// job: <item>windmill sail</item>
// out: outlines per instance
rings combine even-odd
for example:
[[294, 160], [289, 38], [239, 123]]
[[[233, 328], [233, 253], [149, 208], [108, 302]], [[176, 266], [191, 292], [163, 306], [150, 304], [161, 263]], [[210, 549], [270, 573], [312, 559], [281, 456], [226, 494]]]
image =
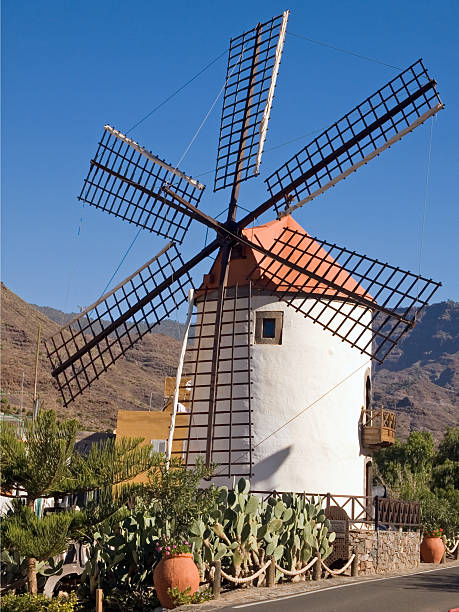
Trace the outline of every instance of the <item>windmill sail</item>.
[[279, 217], [290, 214], [294, 210], [310, 201], [365, 164], [443, 108], [443, 105], [436, 90], [436, 82], [430, 78], [421, 60], [419, 60], [324, 131], [271, 175], [266, 181], [276, 211]]
[[396, 345], [402, 336], [414, 326], [418, 315], [441, 284], [391, 265], [310, 236], [296, 224], [286, 225], [263, 255], [257, 255], [257, 265], [248, 273], [255, 289], [267, 290], [293, 308], [380, 363]]
[[258, 174], [279, 67], [284, 41], [289, 11], [282, 14], [231, 40], [229, 52], [224, 99], [222, 111], [215, 179], [214, 191], [239, 183]]
[[186, 302], [188, 291], [192, 286], [192, 281], [187, 271], [180, 276], [180, 270], [184, 265], [181, 257], [174, 244], [170, 242], [164, 249], [111, 291], [102, 297], [45, 342], [48, 355], [53, 367], [52, 374], [57, 380], [65, 405], [69, 404], [89, 386], [133, 345], [163, 320], [171, 315], [182, 303]]
[[136, 142], [110, 126], [106, 125], [95, 156], [91, 163], [90, 169], [83, 186], [79, 199], [120, 218], [155, 233], [181, 243], [188, 229], [192, 219], [164, 194], [164, 188], [168, 187], [185, 200], [198, 207], [205, 186], [154, 155]]
[[284, 12], [278, 40], [276, 48], [274, 64], [272, 72], [270, 84], [265, 105], [259, 127], [259, 131], [260, 133], [254, 174], [258, 176], [260, 167], [263, 150], [267, 132], [277, 78], [280, 65], [285, 38], [288, 18], [288, 11]]
[[[190, 333], [190, 340], [184, 366], [184, 371], [190, 390], [188, 397], [189, 422], [181, 428], [174, 438], [185, 444], [185, 464], [192, 467], [199, 455], [206, 455], [210, 443], [209, 464], [218, 464], [218, 475], [250, 477], [252, 464], [252, 428], [250, 375], [251, 343], [251, 296], [250, 287], [228, 287], [224, 289], [222, 315], [219, 330], [216, 330], [218, 291], [203, 286], [196, 293], [196, 314]], [[217, 362], [213, 364], [214, 339], [218, 332], [220, 338]], [[212, 406], [213, 387], [216, 389], [215, 405]], [[209, 413], [212, 418], [209, 427]]]
[[[219, 222], [198, 209], [205, 185], [159, 158], [116, 129], [106, 125], [79, 199], [137, 226], [180, 243], [194, 218], [217, 233], [216, 239], [185, 263], [171, 241], [161, 252], [44, 343], [66, 406], [81, 394], [143, 336], [187, 301], [191, 269], [219, 248], [213, 270], [220, 272], [218, 280], [208, 279], [195, 295], [196, 319], [185, 365], [184, 378], [190, 380], [189, 418], [181, 427], [186, 463], [193, 466], [196, 456], [205, 454], [207, 464], [218, 463], [219, 474], [250, 476], [258, 446], [253, 443], [251, 394], [258, 380], [250, 381], [252, 335], [253, 302], [268, 292], [355, 348], [380, 362], [416, 322], [416, 316], [441, 284], [318, 239], [312, 239], [287, 214], [328, 189], [408, 133], [443, 107], [421, 59], [330, 127], [267, 179], [270, 198], [237, 221], [238, 185], [259, 172], [287, 26], [288, 11], [231, 40], [221, 122], [214, 190], [232, 186], [226, 222]], [[249, 230], [251, 222], [274, 206], [280, 220]]]

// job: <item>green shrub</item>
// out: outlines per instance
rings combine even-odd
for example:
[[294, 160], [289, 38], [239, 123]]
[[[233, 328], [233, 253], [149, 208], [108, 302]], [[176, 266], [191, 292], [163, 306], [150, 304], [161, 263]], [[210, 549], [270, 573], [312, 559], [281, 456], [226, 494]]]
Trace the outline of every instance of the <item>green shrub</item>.
[[421, 519], [422, 526], [424, 531], [430, 531], [441, 528], [447, 537], [455, 539], [459, 531], [459, 491], [456, 489], [438, 490], [434, 494], [432, 493], [423, 497], [420, 501]]
[[20, 595], [8, 594], [1, 597], [1, 608], [2, 612], [40, 612], [44, 611], [51, 612], [73, 612], [78, 609], [78, 601], [76, 596], [73, 592], [67, 597], [60, 597], [49, 599], [42, 595], [32, 595], [28, 593]]
[[116, 588], [110, 591], [108, 595], [104, 597], [104, 610], [116, 612], [126, 611], [133, 612], [152, 612], [161, 606], [153, 587], [133, 587], [125, 591]]
[[181, 591], [176, 587], [168, 589], [168, 594], [170, 598], [173, 602], [176, 607], [183, 605], [196, 604], [211, 600], [213, 597], [211, 591], [208, 587], [201, 591], [199, 590], [192, 594], [190, 593], [191, 589], [189, 586], [185, 591]]

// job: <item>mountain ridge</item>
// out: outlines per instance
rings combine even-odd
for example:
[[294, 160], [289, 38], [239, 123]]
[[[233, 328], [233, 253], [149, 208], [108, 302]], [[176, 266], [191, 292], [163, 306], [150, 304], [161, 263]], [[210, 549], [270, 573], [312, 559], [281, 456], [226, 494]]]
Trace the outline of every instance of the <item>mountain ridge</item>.
[[[373, 366], [373, 398], [375, 406], [383, 406], [397, 412], [397, 436], [403, 439], [414, 429], [428, 429], [438, 440], [448, 426], [459, 426], [459, 302], [448, 301], [433, 304], [425, 309], [416, 326], [392, 352], [382, 366]], [[94, 385], [73, 404], [66, 408], [62, 404], [56, 384], [50, 373], [48, 361], [43, 348], [39, 362], [39, 395], [47, 407], [56, 409], [61, 416], [77, 416], [84, 428], [94, 430], [114, 429], [117, 409], [162, 409], [164, 377], [174, 375], [179, 356], [183, 324], [169, 320], [154, 329], [160, 333], [148, 333]], [[29, 373], [24, 383], [23, 403], [27, 411], [31, 409], [33, 390], [33, 371], [38, 322], [42, 327], [42, 337], [50, 336], [79, 313], [66, 313], [50, 307], [27, 304], [2, 284], [2, 404], [17, 412], [21, 403], [22, 371]]]
[[[161, 410], [163, 403], [163, 390], [164, 378], [175, 374], [180, 351], [180, 341], [162, 334], [148, 334], [129, 351], [127, 356], [117, 361], [103, 377], [68, 407], [64, 407], [56, 382], [51, 375], [49, 363], [43, 343], [40, 348], [38, 375], [38, 393], [40, 400], [46, 408], [54, 408], [61, 417], [77, 417], [82, 428], [95, 431], [112, 430], [116, 425], [116, 414], [118, 409], [148, 410], [150, 406], [155, 410]], [[25, 411], [30, 413], [32, 408], [34, 367], [38, 325], [40, 323], [42, 339], [52, 336], [60, 329], [60, 325], [49, 318], [33, 306], [25, 302], [2, 283], [2, 407], [18, 414], [22, 402]], [[23, 372], [24, 378], [23, 394], [21, 392]]]

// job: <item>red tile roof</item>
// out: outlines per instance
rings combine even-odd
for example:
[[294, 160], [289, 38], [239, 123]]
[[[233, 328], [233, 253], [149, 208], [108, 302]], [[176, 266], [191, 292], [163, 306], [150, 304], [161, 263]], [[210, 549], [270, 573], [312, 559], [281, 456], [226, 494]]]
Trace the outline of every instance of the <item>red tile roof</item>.
[[[325, 284], [312, 279], [308, 271], [316, 274], [360, 295], [365, 295], [365, 291], [351, 275], [337, 264], [333, 258], [290, 216], [256, 227], [243, 229], [243, 234], [247, 239], [258, 244], [274, 253], [304, 269], [303, 275], [266, 257], [258, 251], [244, 247], [243, 258], [232, 259], [229, 266], [227, 286], [241, 286], [248, 285], [249, 281], [247, 277], [251, 273], [251, 280], [257, 285], [257, 279], [261, 279], [261, 285], [272, 291], [295, 291], [314, 294], [336, 296], [336, 291]], [[221, 257], [218, 256], [211, 269], [210, 273], [205, 275], [200, 289], [212, 289], [218, 287], [220, 277]], [[282, 234], [283, 238], [281, 242], [275, 242]], [[347, 297], [344, 293], [338, 297]], [[372, 298], [367, 293], [366, 298]]]

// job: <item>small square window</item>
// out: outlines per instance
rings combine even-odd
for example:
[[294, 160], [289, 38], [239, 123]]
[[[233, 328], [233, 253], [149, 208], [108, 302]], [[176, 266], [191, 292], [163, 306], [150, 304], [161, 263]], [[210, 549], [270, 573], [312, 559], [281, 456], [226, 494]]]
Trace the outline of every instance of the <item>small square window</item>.
[[283, 311], [256, 311], [255, 332], [255, 343], [260, 344], [282, 344]]
[[231, 254], [231, 260], [244, 259], [246, 259], [245, 249], [243, 245], [239, 244], [237, 244], [232, 247]]
[[262, 325], [262, 334], [263, 338], [275, 338], [275, 328], [276, 320], [273, 318], [263, 318]]

